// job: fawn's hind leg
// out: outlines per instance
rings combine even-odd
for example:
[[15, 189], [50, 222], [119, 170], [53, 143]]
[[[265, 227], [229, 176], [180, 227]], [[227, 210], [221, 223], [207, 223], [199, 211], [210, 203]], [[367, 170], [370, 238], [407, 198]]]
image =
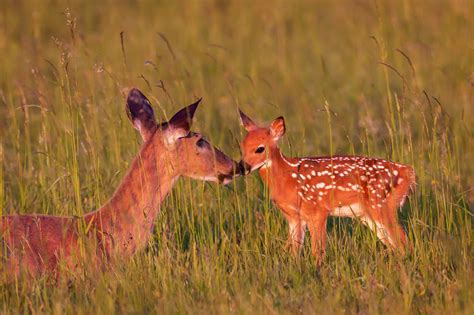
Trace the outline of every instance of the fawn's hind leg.
[[406, 234], [402, 226], [399, 222], [397, 212], [398, 208], [403, 206], [410, 191], [416, 184], [416, 180], [414, 170], [410, 167], [406, 167], [400, 170], [400, 175], [394, 179], [394, 186], [391, 192], [386, 198], [384, 208], [382, 208], [382, 222], [390, 234], [391, 244], [394, 247], [404, 254], [407, 243]]
[[406, 238], [405, 233], [402, 227], [399, 223], [397, 217], [397, 209], [389, 204], [383, 202], [383, 207], [379, 209], [377, 214], [373, 214], [372, 216], [368, 214], [361, 218], [362, 222], [370, 228], [375, 232], [379, 240], [383, 242], [387, 247], [401, 251], [403, 253], [406, 242]]

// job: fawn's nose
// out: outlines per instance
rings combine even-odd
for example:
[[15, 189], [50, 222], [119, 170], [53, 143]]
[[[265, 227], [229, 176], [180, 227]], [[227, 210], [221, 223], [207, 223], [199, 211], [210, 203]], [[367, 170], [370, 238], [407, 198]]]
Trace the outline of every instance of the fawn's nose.
[[247, 163], [245, 161], [241, 160], [238, 165], [239, 165], [239, 170], [242, 175], [246, 175], [250, 173], [251, 169], [251, 166]]

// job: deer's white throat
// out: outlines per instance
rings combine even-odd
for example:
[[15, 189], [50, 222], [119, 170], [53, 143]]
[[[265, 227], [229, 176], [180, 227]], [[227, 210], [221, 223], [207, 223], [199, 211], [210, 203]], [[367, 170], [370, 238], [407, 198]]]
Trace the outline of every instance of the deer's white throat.
[[252, 167], [251, 171], [257, 170], [261, 168], [264, 169], [266, 169], [270, 167], [271, 165], [271, 160], [269, 159], [266, 160]]

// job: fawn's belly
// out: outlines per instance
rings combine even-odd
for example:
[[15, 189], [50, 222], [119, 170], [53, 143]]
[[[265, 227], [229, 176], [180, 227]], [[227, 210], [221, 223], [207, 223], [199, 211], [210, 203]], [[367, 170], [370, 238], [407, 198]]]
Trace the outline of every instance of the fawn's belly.
[[352, 203], [354, 204], [340, 206], [333, 208], [329, 214], [332, 216], [343, 217], [351, 217], [349, 218], [359, 217], [363, 216], [364, 212], [363, 209], [359, 203]]

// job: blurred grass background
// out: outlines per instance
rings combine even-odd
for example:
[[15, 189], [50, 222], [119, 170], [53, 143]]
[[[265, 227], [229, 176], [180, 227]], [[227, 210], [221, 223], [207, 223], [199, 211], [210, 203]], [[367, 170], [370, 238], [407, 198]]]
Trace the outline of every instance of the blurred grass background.
[[474, 85], [473, 53], [474, 5], [472, 1], [168, 1], [0, 1], [0, 209], [2, 213], [80, 214], [98, 208], [112, 194], [140, 146], [140, 138], [127, 120], [124, 108], [125, 96], [130, 87], [137, 86], [152, 100], [157, 117], [164, 119], [202, 95], [204, 101], [197, 113], [194, 127], [235, 159], [239, 159], [238, 141], [244, 136], [238, 122], [237, 107], [262, 123], [284, 114], [288, 132], [281, 146], [288, 155], [327, 155], [335, 153], [377, 156], [415, 165], [419, 185], [400, 215], [415, 251], [406, 258], [393, 257], [360, 223], [341, 219], [330, 219], [327, 258], [319, 270], [314, 264], [308, 243], [301, 258], [293, 258], [285, 248], [287, 226], [256, 175], [237, 179], [230, 189], [185, 179], [179, 181], [156, 223], [155, 235], [147, 250], [103, 274], [87, 274], [70, 285], [49, 286], [43, 278], [32, 284], [1, 285], [0, 306], [4, 313], [108, 313], [113, 312], [232, 313], [470, 313], [474, 312], [472, 282], [474, 276], [472, 215], [474, 171], [473, 161]]

